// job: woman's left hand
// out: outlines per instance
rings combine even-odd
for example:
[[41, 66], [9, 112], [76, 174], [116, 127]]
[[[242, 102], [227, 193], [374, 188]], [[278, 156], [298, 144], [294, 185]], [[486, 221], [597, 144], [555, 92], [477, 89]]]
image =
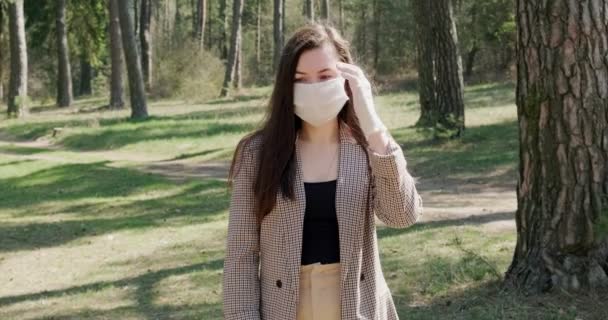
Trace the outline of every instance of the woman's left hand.
[[373, 133], [379, 131], [386, 130], [386, 128], [377, 114], [375, 108], [370, 81], [365, 76], [361, 68], [356, 65], [338, 61], [336, 66], [341, 76], [348, 80], [353, 96], [353, 104], [355, 111], [360, 123], [361, 128], [366, 138]]

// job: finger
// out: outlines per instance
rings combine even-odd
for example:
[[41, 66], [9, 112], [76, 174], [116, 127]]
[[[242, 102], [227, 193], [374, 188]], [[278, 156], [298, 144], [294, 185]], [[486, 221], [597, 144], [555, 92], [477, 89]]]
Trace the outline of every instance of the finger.
[[349, 71], [343, 70], [339, 70], [340, 75], [351, 82], [357, 83], [359, 80], [356, 74], [354, 74]]
[[342, 62], [338, 62], [337, 65], [340, 71], [341, 70], [347, 71], [359, 77], [364, 77], [364, 74], [361, 68], [358, 66], [354, 64], [351, 64]]

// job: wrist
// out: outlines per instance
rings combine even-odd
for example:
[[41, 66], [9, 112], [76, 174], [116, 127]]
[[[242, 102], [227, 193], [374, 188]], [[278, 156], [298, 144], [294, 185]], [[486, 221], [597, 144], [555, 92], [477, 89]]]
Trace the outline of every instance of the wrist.
[[358, 115], [360, 127], [366, 138], [375, 133], [381, 131], [386, 131], [387, 129], [383, 122], [375, 111], [375, 110], [366, 109], [361, 112], [363, 114]]

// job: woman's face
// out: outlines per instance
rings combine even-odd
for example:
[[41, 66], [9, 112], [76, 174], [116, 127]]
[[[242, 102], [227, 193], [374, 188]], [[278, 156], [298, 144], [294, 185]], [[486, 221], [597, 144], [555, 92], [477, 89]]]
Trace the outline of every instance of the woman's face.
[[300, 56], [294, 77], [294, 82], [305, 83], [312, 83], [324, 81], [334, 78], [339, 74], [335, 64], [339, 61], [335, 50], [332, 45], [325, 44], [320, 47], [304, 51]]

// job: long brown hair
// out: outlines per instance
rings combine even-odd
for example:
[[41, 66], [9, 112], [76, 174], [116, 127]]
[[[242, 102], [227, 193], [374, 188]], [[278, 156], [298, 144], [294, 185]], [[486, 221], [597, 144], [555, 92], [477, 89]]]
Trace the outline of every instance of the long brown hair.
[[[233, 178], [236, 174], [235, 169], [243, 148], [256, 136], [261, 136], [261, 147], [255, 150], [258, 161], [257, 172], [253, 188], [255, 200], [254, 209], [258, 224], [274, 208], [279, 187], [284, 196], [294, 200], [295, 196], [293, 186], [296, 171], [295, 164], [295, 142], [298, 130], [302, 128], [302, 120], [294, 113], [293, 96], [294, 77], [299, 58], [304, 51], [317, 48], [327, 44], [332, 45], [335, 49], [339, 62], [354, 63], [350, 51], [350, 45], [329, 22], [311, 22], [297, 29], [284, 46], [279, 63], [274, 86], [263, 125], [260, 129], [248, 134], [240, 140], [234, 153], [228, 176], [228, 186], [232, 187]], [[352, 93], [347, 80], [346, 91], [349, 99], [338, 115], [339, 122], [345, 123], [352, 136], [364, 150], [369, 146], [360, 127], [352, 105]], [[368, 157], [368, 170], [371, 178], [371, 170]]]

